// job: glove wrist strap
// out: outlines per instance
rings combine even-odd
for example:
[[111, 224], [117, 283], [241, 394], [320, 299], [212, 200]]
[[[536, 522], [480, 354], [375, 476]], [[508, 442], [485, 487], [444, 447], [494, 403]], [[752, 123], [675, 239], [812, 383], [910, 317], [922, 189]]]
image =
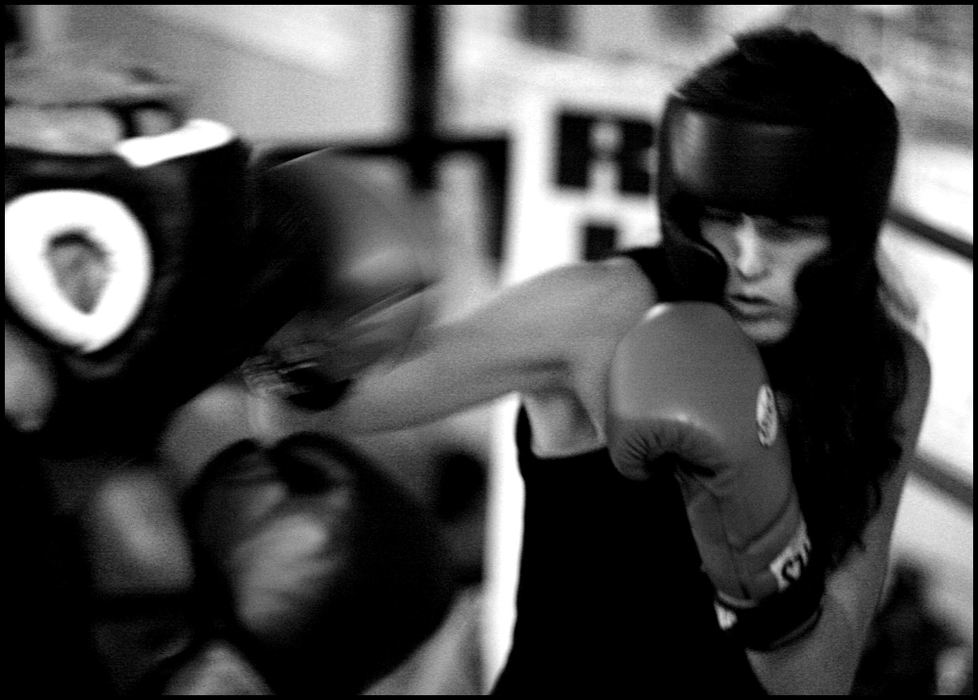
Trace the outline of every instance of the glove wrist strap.
[[770, 651], [784, 646], [807, 634], [817, 623], [821, 615], [824, 586], [824, 577], [822, 567], [810, 567], [802, 577], [787, 589], [759, 603], [732, 600], [718, 596], [715, 600], [715, 608], [720, 627], [745, 648], [761, 651]]

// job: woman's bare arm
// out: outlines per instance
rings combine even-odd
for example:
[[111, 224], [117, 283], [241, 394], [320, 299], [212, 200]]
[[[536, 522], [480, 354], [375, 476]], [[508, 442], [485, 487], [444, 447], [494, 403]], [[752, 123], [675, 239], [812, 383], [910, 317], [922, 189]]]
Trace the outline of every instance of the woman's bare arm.
[[608, 361], [617, 341], [654, 302], [654, 292], [634, 263], [620, 260], [601, 263], [584, 263], [561, 268], [505, 290], [481, 308], [463, 319], [424, 330], [408, 353], [387, 366], [378, 366], [356, 381], [345, 399], [328, 412], [328, 422], [339, 430], [361, 433], [398, 429], [432, 421], [515, 392], [539, 399], [560, 413], [552, 397], [566, 395], [590, 412], [603, 411], [603, 394]]

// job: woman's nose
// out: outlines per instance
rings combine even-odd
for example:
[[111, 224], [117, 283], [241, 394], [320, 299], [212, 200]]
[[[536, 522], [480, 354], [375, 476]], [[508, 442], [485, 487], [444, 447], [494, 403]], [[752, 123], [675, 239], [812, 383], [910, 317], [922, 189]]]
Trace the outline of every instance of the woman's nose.
[[756, 224], [750, 217], [743, 217], [734, 236], [736, 243], [734, 265], [738, 273], [745, 279], [753, 279], [762, 277], [768, 272], [768, 261], [764, 243]]

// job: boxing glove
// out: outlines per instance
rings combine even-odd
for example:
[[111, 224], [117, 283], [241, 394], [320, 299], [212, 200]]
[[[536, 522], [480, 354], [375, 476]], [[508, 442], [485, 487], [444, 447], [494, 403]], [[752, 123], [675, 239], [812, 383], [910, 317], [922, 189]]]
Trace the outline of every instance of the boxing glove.
[[79, 534], [84, 563], [87, 569], [91, 643], [115, 695], [123, 696], [157, 689], [163, 673], [195, 643], [191, 595], [193, 575], [189, 544], [183, 529], [174, 495], [151, 465], [118, 460], [115, 464], [105, 460], [92, 488], [79, 512]]
[[184, 512], [195, 545], [201, 589], [227, 638], [239, 648], [276, 693], [355, 692], [394, 667], [436, 628], [447, 608], [451, 592], [447, 550], [433, 519], [403, 489], [344, 444], [320, 435], [303, 432], [266, 449], [246, 440], [231, 446], [208, 465], [186, 495]]
[[108, 464], [79, 513], [80, 537], [87, 574], [90, 645], [111, 693], [124, 698], [136, 694], [270, 694], [266, 683], [232, 644], [214, 633], [194, 591], [195, 578], [191, 549], [173, 489], [160, 475], [154, 464]]
[[670, 467], [658, 458], [671, 454], [679, 462], [676, 471], [684, 496], [689, 523], [706, 573], [715, 587], [718, 622], [749, 648], [770, 649], [802, 634], [818, 620], [823, 578], [813, 563], [810, 543], [792, 478], [789, 448], [778, 422], [778, 410], [758, 352], [733, 319], [719, 307], [699, 301], [657, 305], [622, 339], [615, 352], [610, 377], [607, 435], [610, 454], [617, 469], [628, 478], [645, 478], [651, 469]]
[[[404, 203], [371, 183], [352, 159], [321, 150], [268, 169], [259, 174], [258, 255], [259, 266], [254, 273], [256, 294], [246, 302], [249, 318], [273, 317], [281, 328], [244, 367], [250, 386], [284, 397], [295, 405], [315, 409], [326, 408], [338, 398], [346, 383], [366, 367], [404, 348], [425, 318], [427, 298], [423, 292], [433, 281], [429, 270], [425, 268], [412, 214]], [[288, 265], [275, 265], [275, 260], [288, 260]]]

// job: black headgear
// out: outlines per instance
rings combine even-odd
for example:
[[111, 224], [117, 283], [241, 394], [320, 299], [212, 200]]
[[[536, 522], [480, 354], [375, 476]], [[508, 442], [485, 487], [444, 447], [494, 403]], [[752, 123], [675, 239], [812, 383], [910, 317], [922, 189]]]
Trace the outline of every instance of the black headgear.
[[705, 204], [747, 213], [825, 215], [830, 219], [831, 258], [861, 267], [871, 261], [889, 197], [897, 150], [898, 133], [895, 109], [862, 66], [811, 35], [782, 32], [756, 35], [739, 40], [739, 49], [697, 73], [668, 99], [660, 129], [658, 193], [664, 242], [668, 247], [699, 242], [698, 213]]

